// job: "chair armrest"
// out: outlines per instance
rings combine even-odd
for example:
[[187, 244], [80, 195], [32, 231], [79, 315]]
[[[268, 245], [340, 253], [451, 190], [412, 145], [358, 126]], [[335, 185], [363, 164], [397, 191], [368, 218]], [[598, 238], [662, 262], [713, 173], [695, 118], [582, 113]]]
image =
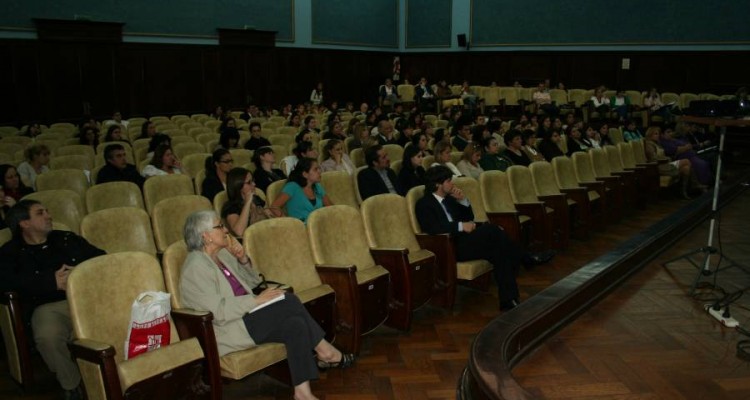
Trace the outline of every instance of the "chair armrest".
[[[99, 369], [100, 377], [102, 385], [107, 399], [116, 399], [118, 400], [123, 398], [119, 375], [114, 357], [116, 352], [111, 345], [89, 339], [77, 339], [68, 345], [74, 359], [82, 360], [97, 365]], [[95, 388], [94, 382], [86, 382], [87, 377], [84, 373], [84, 385], [90, 385]], [[89, 379], [97, 379], [97, 377], [92, 376], [88, 376]]]
[[336, 296], [336, 308], [338, 320], [336, 326], [336, 331], [355, 331], [358, 336], [358, 319], [360, 314], [361, 304], [356, 275], [357, 267], [352, 264], [347, 265], [316, 265], [315, 267], [323, 283], [330, 285], [334, 289]]
[[[10, 315], [11, 323], [9, 334], [13, 335], [18, 353], [20, 367], [21, 369], [20, 374], [21, 384], [25, 387], [30, 387], [34, 382], [31, 356], [29, 338], [25, 324], [23, 320], [23, 313], [21, 301], [21, 296], [16, 292], [4, 292], [0, 298], [0, 303], [7, 307]], [[10, 349], [6, 349], [10, 355]], [[9, 343], [9, 340], [4, 343]]]
[[521, 224], [519, 219], [520, 213], [517, 211], [509, 211], [505, 212], [485, 212], [490, 223], [501, 227], [511, 239], [519, 245], [523, 245], [523, 241], [521, 235]]
[[435, 254], [437, 266], [435, 280], [435, 289], [438, 290], [455, 286], [457, 278], [456, 275], [456, 258], [453, 238], [448, 234], [439, 234], [435, 235], [421, 234], [416, 234], [416, 237], [421, 247], [425, 248]]
[[202, 349], [206, 360], [206, 371], [208, 378], [208, 384], [216, 390], [218, 390], [218, 396], [221, 396], [222, 381], [220, 363], [220, 357], [218, 353], [218, 347], [212, 322], [214, 317], [211, 312], [189, 309], [175, 309], [170, 312], [180, 338], [185, 339], [193, 337], [197, 338]]

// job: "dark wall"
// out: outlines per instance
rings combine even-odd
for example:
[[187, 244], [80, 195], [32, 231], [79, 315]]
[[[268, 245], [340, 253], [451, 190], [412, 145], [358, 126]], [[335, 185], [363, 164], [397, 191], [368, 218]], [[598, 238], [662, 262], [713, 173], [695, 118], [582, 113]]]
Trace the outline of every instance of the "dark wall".
[[[31, 120], [51, 121], [79, 119], [86, 111], [98, 117], [106, 116], [118, 108], [127, 116], [205, 112], [218, 103], [231, 108], [240, 108], [249, 101], [277, 106], [285, 102], [297, 103], [307, 100], [315, 82], [324, 81], [327, 99], [373, 101], [379, 84], [391, 73], [393, 53], [289, 48], [253, 48], [234, 46], [204, 46], [122, 43], [105, 44], [33, 40], [2, 40], [0, 47], [0, 123], [22, 123]], [[467, 52], [463, 53], [402, 53], [402, 76], [415, 81], [423, 74], [432, 81], [443, 78], [455, 83], [467, 77], [474, 84], [485, 85], [495, 80], [499, 85], [509, 85], [517, 79], [527, 87], [548, 76], [555, 83], [561, 81], [569, 88], [591, 88], [602, 83], [613, 88], [645, 90], [656, 85], [661, 91], [733, 93], [739, 85], [750, 85], [750, 52], [672, 52], [668, 53], [570, 52], [529, 52], [513, 53]], [[622, 56], [631, 58], [630, 70], [620, 70]]]

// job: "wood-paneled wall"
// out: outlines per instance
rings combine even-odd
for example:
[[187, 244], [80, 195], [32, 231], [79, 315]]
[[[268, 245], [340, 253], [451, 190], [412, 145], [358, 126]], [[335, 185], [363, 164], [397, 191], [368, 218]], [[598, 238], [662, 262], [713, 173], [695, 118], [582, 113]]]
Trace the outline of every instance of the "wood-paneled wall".
[[[317, 81], [325, 83], [327, 100], [374, 101], [379, 83], [391, 73], [393, 53], [384, 52], [281, 48], [253, 48], [234, 46], [213, 46], [125, 43], [93, 43], [33, 40], [1, 40], [0, 45], [0, 123], [22, 123], [32, 120], [47, 122], [59, 120], [76, 120], [86, 113], [102, 118], [118, 108], [126, 116], [203, 112], [219, 104], [231, 108], [238, 108], [249, 102], [276, 106], [305, 101]], [[444, 79], [455, 83], [467, 77], [473, 84], [484, 85], [496, 80], [499, 85], [508, 85], [517, 80], [528, 87], [547, 77], [554, 83], [561, 81], [569, 88], [591, 88], [602, 83], [612, 88], [645, 90], [654, 85], [662, 91], [732, 93], [740, 86], [750, 84], [750, 52], [487, 52], [441, 53], [402, 53], [402, 76], [416, 82], [422, 74], [431, 80]], [[630, 70], [620, 69], [622, 57], [630, 57]]]

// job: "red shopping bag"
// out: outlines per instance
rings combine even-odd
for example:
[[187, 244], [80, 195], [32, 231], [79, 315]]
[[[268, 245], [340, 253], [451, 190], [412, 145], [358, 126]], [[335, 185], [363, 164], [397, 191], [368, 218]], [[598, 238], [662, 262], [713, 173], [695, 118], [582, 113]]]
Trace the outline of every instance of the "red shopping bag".
[[137, 297], [132, 306], [128, 335], [125, 344], [125, 359], [129, 359], [145, 352], [157, 349], [163, 345], [169, 345], [171, 332], [170, 325], [170, 294], [162, 292], [144, 292]]

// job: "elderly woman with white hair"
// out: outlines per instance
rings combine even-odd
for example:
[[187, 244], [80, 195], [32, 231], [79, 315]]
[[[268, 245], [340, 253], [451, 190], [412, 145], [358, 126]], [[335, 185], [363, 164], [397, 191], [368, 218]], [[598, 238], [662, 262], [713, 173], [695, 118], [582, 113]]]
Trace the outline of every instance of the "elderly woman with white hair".
[[[262, 281], [257, 269], [253, 268], [242, 246], [231, 236], [214, 211], [204, 210], [193, 213], [188, 217], [183, 231], [189, 252], [182, 269], [180, 286], [182, 299], [187, 307], [213, 312], [213, 323], [220, 356], [259, 344], [271, 342], [285, 343], [294, 391], [294, 399], [316, 399], [311, 390], [309, 381], [318, 377], [318, 368], [346, 368], [353, 364], [355, 355], [342, 353], [324, 339], [324, 331], [312, 318], [296, 296], [279, 289], [267, 289], [255, 296], [252, 289]], [[260, 308], [265, 303], [277, 300], [281, 295], [284, 299]], [[311, 355], [314, 350], [317, 356], [317, 362]]]

